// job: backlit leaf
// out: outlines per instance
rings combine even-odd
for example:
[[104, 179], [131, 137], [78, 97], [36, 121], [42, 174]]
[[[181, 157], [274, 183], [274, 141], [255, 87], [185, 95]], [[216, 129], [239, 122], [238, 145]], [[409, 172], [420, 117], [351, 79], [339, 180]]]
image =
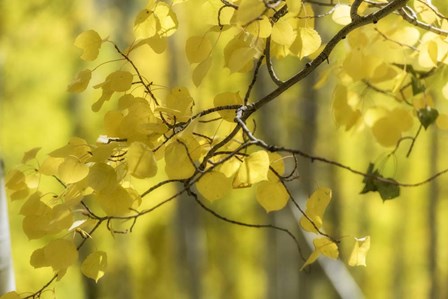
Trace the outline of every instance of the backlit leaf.
[[95, 198], [99, 203], [104, 212], [109, 216], [120, 216], [125, 215], [131, 212], [131, 209], [133, 205], [133, 199], [126, 189], [119, 185], [115, 185], [114, 189], [108, 189], [98, 193]]
[[337, 4], [334, 9], [332, 14], [332, 18], [334, 22], [341, 25], [346, 25], [352, 22], [350, 12], [351, 7], [349, 5], [343, 4]]
[[307, 201], [305, 213], [308, 217], [302, 216], [300, 221], [300, 225], [305, 231], [317, 233], [316, 226], [319, 230], [323, 224], [323, 215], [331, 199], [332, 194], [330, 189], [326, 188], [318, 188], [310, 197]]
[[208, 57], [208, 58], [197, 65], [193, 71], [192, 78], [193, 82], [197, 88], [200, 85], [203, 79], [208, 73], [211, 67], [213, 61], [211, 57]]
[[[165, 150], [165, 171], [167, 175], [170, 179], [185, 179], [191, 177], [195, 171], [195, 167], [190, 159], [193, 159], [192, 152], [193, 151], [198, 149], [193, 146], [187, 149], [184, 145], [178, 142], [174, 141], [167, 146]], [[196, 145], [199, 147], [199, 144]]]
[[207, 200], [212, 201], [222, 198], [228, 194], [232, 187], [231, 180], [222, 173], [217, 171], [211, 171], [206, 173], [200, 178], [198, 182], [196, 182], [196, 187], [201, 195]]
[[65, 271], [68, 267], [75, 263], [78, 257], [78, 252], [73, 242], [68, 240], [62, 239], [51, 240], [45, 247], [41, 248], [34, 251], [31, 257], [31, 265], [36, 268], [45, 267], [52, 267], [55, 272]]
[[147, 147], [144, 143], [140, 142], [133, 142], [130, 146], [128, 150], [127, 156], [128, 166], [129, 173], [133, 176], [140, 179], [152, 177], [157, 174], [157, 166], [155, 158], [152, 150]]
[[58, 171], [60, 179], [67, 184], [75, 183], [83, 179], [87, 176], [89, 171], [89, 167], [87, 166], [78, 159], [74, 157], [67, 157], [59, 166]]
[[40, 151], [41, 147], [36, 147], [24, 153], [24, 155], [22, 159], [22, 163], [25, 164], [29, 161], [35, 158], [38, 152]]
[[82, 59], [88, 61], [92, 61], [96, 59], [99, 53], [100, 48], [102, 43], [102, 39], [96, 31], [92, 30], [88, 30], [79, 34], [75, 40], [74, 45], [79, 48], [83, 50], [83, 54], [81, 56]]
[[245, 158], [238, 171], [234, 179], [233, 184], [233, 188], [242, 188], [249, 187], [254, 184], [263, 181], [267, 180], [267, 177], [269, 169], [269, 157], [266, 151], [258, 151], [251, 154]]
[[6, 293], [1, 296], [0, 295], [0, 299], [21, 299], [21, 298], [17, 292], [15, 291], [11, 291]]
[[87, 182], [89, 186], [98, 192], [105, 190], [114, 188], [117, 183], [117, 178], [115, 170], [109, 165], [105, 163], [95, 163], [90, 169], [89, 174], [87, 178]]
[[321, 38], [318, 32], [312, 28], [304, 27], [300, 27], [297, 32], [297, 36], [289, 48], [292, 53], [300, 58], [302, 58], [310, 55], [317, 51], [321, 45]]
[[186, 52], [187, 58], [190, 64], [195, 63], [199, 63], [203, 61], [209, 57], [212, 49], [212, 45], [208, 39], [204, 36], [191, 36], [186, 42], [185, 50]]
[[81, 272], [86, 276], [92, 279], [96, 282], [102, 277], [104, 276], [107, 266], [107, 256], [106, 252], [102, 251], [95, 251], [87, 256], [87, 258], [82, 262], [81, 267]]
[[68, 85], [67, 90], [67, 91], [75, 93], [79, 93], [84, 91], [87, 87], [90, 81], [91, 77], [91, 70], [87, 69], [80, 71], [77, 75], [75, 81]]
[[257, 187], [256, 194], [256, 198], [259, 204], [268, 212], [279, 210], [285, 207], [289, 199], [289, 195], [283, 184], [279, 181], [274, 182], [270, 181], [262, 181]]
[[302, 267], [301, 270], [303, 270], [306, 266], [311, 264], [316, 261], [319, 256], [322, 255], [334, 259], [338, 258], [339, 254], [339, 251], [336, 243], [335, 243], [326, 237], [321, 237], [323, 238], [317, 238], [313, 240], [314, 247], [315, 249], [314, 250]]
[[272, 41], [273, 41], [281, 45], [289, 47], [293, 42], [295, 39], [297, 34], [293, 27], [292, 23], [293, 19], [284, 19], [282, 18], [277, 22], [273, 25], [272, 30], [271, 37]]
[[349, 259], [348, 264], [351, 266], [366, 266], [366, 255], [370, 248], [370, 236], [366, 236], [368, 237], [360, 238], [355, 238], [355, 243]]
[[[239, 94], [239, 92], [225, 92], [223, 93], [217, 94], [214, 99], [214, 106], [217, 107], [231, 105], [241, 105], [243, 104], [243, 100]], [[235, 117], [235, 110], [221, 110], [217, 112], [219, 113], [219, 115], [225, 120], [230, 122], [234, 122], [233, 121]]]
[[236, 12], [237, 19], [240, 24], [242, 25], [246, 25], [250, 22], [255, 20], [262, 15], [266, 8], [264, 2], [261, 0], [242, 0], [239, 5], [238, 9]]
[[272, 26], [269, 20], [266, 16], [262, 16], [262, 18], [253, 22], [252, 22], [245, 28], [247, 32], [259, 38], [266, 38], [270, 36], [272, 32]]

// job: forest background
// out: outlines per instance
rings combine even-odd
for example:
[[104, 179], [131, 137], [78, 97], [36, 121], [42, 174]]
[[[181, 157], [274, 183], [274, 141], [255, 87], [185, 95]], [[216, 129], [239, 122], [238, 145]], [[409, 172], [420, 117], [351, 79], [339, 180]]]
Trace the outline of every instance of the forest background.
[[[291, 298], [299, 294], [305, 298], [339, 298], [345, 287], [354, 288], [368, 298], [444, 298], [448, 296], [448, 228], [447, 177], [441, 177], [419, 188], [402, 188], [400, 198], [383, 202], [377, 193], [359, 194], [362, 189], [362, 178], [329, 165], [300, 160], [296, 191], [305, 200], [317, 187], [324, 186], [333, 189], [333, 200], [327, 211], [329, 229], [333, 235], [371, 236], [372, 244], [367, 259], [367, 267], [350, 268], [340, 263], [332, 269], [345, 269], [347, 276], [333, 270], [323, 270], [328, 261], [313, 265], [309, 271], [299, 272], [299, 257], [291, 240], [275, 231], [251, 229], [225, 223], [204, 212], [194, 202], [178, 199], [142, 220], [131, 235], [111, 235], [105, 230], [95, 237], [102, 247], [115, 248], [109, 254], [109, 267], [106, 275], [97, 285], [86, 279], [78, 271], [71, 269], [63, 280], [56, 285], [58, 298], [106, 298]], [[67, 85], [83, 66], [73, 42], [78, 33], [92, 28], [120, 44], [129, 43], [133, 38], [131, 30], [135, 15], [146, 3], [142, 1], [105, 0], [101, 1], [62, 1], [35, 0], [31, 1], [1, 1], [0, 40], [0, 153], [8, 171], [20, 162], [24, 152], [36, 146], [42, 146], [41, 155], [65, 144], [74, 135], [93, 141], [103, 132], [103, 118], [91, 112], [90, 107], [97, 94], [91, 91], [80, 96], [67, 93]], [[364, 171], [370, 162], [383, 160], [387, 151], [377, 144], [371, 134], [356, 134], [339, 129], [333, 121], [331, 98], [333, 84], [316, 89], [311, 88], [318, 82], [319, 74], [313, 74], [285, 95], [284, 100], [273, 103], [257, 117], [257, 131], [267, 142], [292, 146]], [[187, 27], [181, 28], [177, 39], [170, 43], [166, 54], [155, 59], [147, 52], [136, 61], [147, 71], [157, 75], [158, 84], [165, 86], [182, 85], [194, 89], [184, 47], [186, 38], [204, 22], [216, 16], [190, 17], [197, 8], [193, 0], [178, 7], [178, 16]], [[420, 135], [409, 158], [397, 155], [397, 167], [392, 166], [394, 174], [405, 182], [421, 181], [446, 166], [448, 158], [441, 150], [447, 146], [447, 132], [431, 127]], [[9, 202], [14, 264], [18, 291], [39, 289], [52, 276], [49, 269], [33, 269], [29, 263], [29, 257], [34, 249], [42, 245], [41, 241], [29, 241], [22, 231], [20, 204]], [[269, 222], [287, 227], [299, 234], [296, 216], [288, 209], [267, 214], [253, 199], [253, 194], [247, 191], [243, 196], [227, 198], [215, 204], [216, 209], [235, 218], [257, 223]], [[213, 69], [200, 90], [202, 97], [211, 96], [218, 90], [231, 89], [242, 81], [250, 82], [250, 74], [230, 75], [223, 70]], [[294, 59], [279, 65], [279, 72], [286, 77], [296, 71]], [[255, 93], [264, 94], [270, 83], [256, 85]], [[111, 48], [109, 53], [101, 53], [101, 59], [106, 60], [116, 54]], [[440, 0], [437, 6], [446, 14], [448, 6]], [[300, 241], [304, 248], [307, 241], [300, 235]], [[318, 71], [324, 71], [329, 65], [323, 65]], [[328, 34], [334, 33], [334, 28], [328, 28]]]

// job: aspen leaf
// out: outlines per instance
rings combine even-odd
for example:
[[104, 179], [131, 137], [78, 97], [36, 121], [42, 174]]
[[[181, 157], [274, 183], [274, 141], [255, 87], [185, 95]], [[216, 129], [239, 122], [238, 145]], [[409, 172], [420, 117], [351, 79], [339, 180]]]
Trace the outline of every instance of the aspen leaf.
[[239, 168], [242, 163], [240, 160], [234, 157], [231, 158], [219, 166], [219, 172], [223, 173], [225, 176], [229, 178], [235, 175]]
[[417, 112], [417, 116], [420, 122], [425, 129], [425, 130], [432, 124], [436, 121], [439, 115], [439, 114], [438, 110], [428, 106], [425, 108], [419, 109]]
[[210, 41], [204, 36], [191, 36], [186, 42], [185, 50], [186, 52], [187, 58], [190, 64], [195, 63], [199, 63], [207, 59], [210, 55], [212, 48]]
[[288, 12], [292, 14], [298, 14], [300, 11], [302, 7], [302, 1], [292, 0], [286, 0], [286, 3], [288, 8]]
[[39, 172], [44, 175], [48, 176], [57, 175], [58, 173], [59, 166], [64, 162], [64, 159], [50, 156], [48, 156], [42, 163], [39, 168]]
[[108, 189], [98, 193], [95, 198], [99, 203], [104, 212], [109, 216], [122, 216], [128, 214], [131, 210], [133, 203], [133, 199], [126, 189], [120, 185], [114, 185], [116, 186], [110, 190]]
[[355, 238], [355, 243], [349, 259], [348, 264], [351, 266], [366, 266], [366, 255], [370, 248], [370, 236], [365, 236], [367, 237], [359, 238]]
[[85, 260], [81, 263], [81, 272], [87, 277], [91, 278], [96, 282], [104, 276], [107, 266], [107, 256], [106, 252], [102, 251], [95, 251], [97, 252], [90, 253]]
[[163, 2], [157, 2], [157, 4], [154, 9], [154, 13], [157, 17], [158, 21], [160, 25], [160, 28], [157, 33], [161, 36], [165, 37], [170, 36], [176, 32], [178, 24], [177, 16], [168, 4]]
[[[239, 92], [225, 92], [223, 93], [217, 94], [214, 99], [214, 106], [217, 107], [231, 105], [241, 105], [243, 104], [243, 100], [239, 94]], [[233, 121], [235, 117], [235, 110], [221, 110], [217, 112], [219, 113], [219, 115], [225, 120], [230, 122], [234, 122]]]
[[267, 180], [267, 177], [269, 169], [269, 157], [266, 151], [258, 151], [251, 154], [245, 158], [243, 162], [240, 166], [233, 181], [233, 188], [242, 188], [249, 187], [254, 184], [263, 181]]
[[372, 132], [377, 142], [383, 146], [388, 147], [395, 146], [398, 141], [401, 137], [403, 132], [409, 130], [412, 126], [412, 117], [408, 111], [401, 108], [397, 108], [393, 110], [388, 112], [385, 116], [381, 117], [373, 124], [372, 128]]
[[51, 240], [45, 247], [35, 250], [32, 255], [30, 262], [32, 266], [36, 268], [45, 267], [52, 267], [55, 272], [65, 271], [68, 267], [75, 263], [78, 257], [78, 252], [73, 242], [68, 240], [62, 239]]
[[315, 262], [320, 255], [324, 255], [325, 256], [333, 259], [337, 259], [339, 255], [337, 244], [332, 241], [326, 237], [321, 237], [323, 238], [317, 238], [313, 240], [314, 248], [315, 248], [311, 255], [309, 257], [304, 264], [301, 269], [302, 270], [308, 265], [309, 265]]
[[102, 88], [103, 90], [115, 92], [123, 92], [128, 90], [131, 88], [132, 84], [133, 77], [131, 73], [127, 71], [114, 71], [107, 76], [104, 82], [94, 86], [94, 88]]
[[196, 182], [196, 187], [199, 193], [206, 199], [210, 201], [214, 201], [222, 198], [228, 194], [232, 187], [231, 180], [222, 173], [217, 171], [211, 171], [206, 173], [200, 178], [198, 182]]
[[83, 54], [81, 55], [81, 59], [88, 61], [92, 61], [96, 59], [99, 53], [100, 48], [102, 43], [102, 39], [96, 31], [92, 30], [88, 30], [79, 34], [75, 40], [74, 45], [79, 48], [83, 50]]
[[323, 215], [331, 199], [332, 194], [330, 189], [326, 188], [320, 188], [316, 189], [307, 201], [305, 213], [308, 217], [303, 216], [300, 220], [300, 226], [306, 231], [310, 232], [317, 233], [316, 226], [319, 230], [322, 226], [323, 222]]
[[197, 65], [193, 71], [192, 78], [193, 82], [197, 88], [200, 85], [204, 77], [206, 76], [210, 69], [213, 61], [211, 57], [208, 57], [208, 58]]
[[35, 158], [38, 152], [40, 151], [41, 147], [36, 147], [24, 153], [22, 160], [22, 164], [26, 164], [29, 161]]
[[134, 32], [136, 39], [146, 39], [155, 36], [160, 29], [160, 24], [158, 19], [156, 15], [151, 11], [147, 9], [143, 9], [137, 16], [134, 27]]
[[272, 41], [273, 41], [281, 45], [288, 47], [292, 44], [295, 39], [297, 34], [293, 27], [292, 23], [290, 22], [294, 19], [284, 19], [282, 18], [277, 22], [273, 25], [272, 30], [271, 37]]
[[345, 127], [345, 130], [348, 130], [355, 126], [357, 122], [361, 116], [361, 112], [357, 109], [354, 108], [359, 100], [357, 94], [347, 90], [346, 86], [338, 85], [335, 89], [333, 93], [333, 99], [332, 108], [334, 117], [337, 125], [340, 126]]
[[236, 17], [238, 22], [242, 25], [246, 25], [252, 21], [256, 20], [257, 18], [261, 16], [266, 9], [264, 2], [260, 0], [242, 0], [239, 5], [238, 9], [236, 12]]
[[21, 299], [21, 298], [17, 292], [13, 291], [9, 292], [8, 292], [0, 296], [0, 299]]
[[111, 189], [118, 183], [116, 173], [114, 169], [109, 165], [105, 163], [99, 162], [101, 163], [95, 163], [90, 169], [89, 174], [87, 178], [87, 182], [89, 186], [95, 190], [95, 191], [100, 192], [104, 190]]
[[83, 179], [87, 176], [89, 171], [89, 167], [84, 164], [85, 163], [80, 162], [78, 158], [72, 157], [67, 157], [59, 166], [58, 171], [60, 179], [67, 184], [75, 183]]
[[289, 199], [289, 195], [284, 186], [280, 181], [262, 181], [257, 187], [256, 194], [256, 198], [259, 204], [268, 212], [279, 210], [283, 209], [286, 205]]
[[342, 25], [346, 25], [352, 22], [350, 14], [350, 9], [352, 8], [348, 5], [344, 4], [336, 4], [333, 11], [332, 16], [333, 21], [338, 24]]
[[259, 38], [266, 38], [270, 36], [272, 32], [272, 26], [269, 20], [266, 16], [263, 15], [261, 19], [256, 21], [252, 22], [245, 28], [247, 32]]
[[90, 81], [91, 77], [91, 70], [87, 69], [80, 71], [77, 75], [75, 81], [68, 85], [67, 90], [67, 91], [75, 93], [79, 93], [84, 91], [87, 87]]
[[229, 58], [227, 66], [230, 70], [232, 73], [237, 72], [245, 72], [250, 70], [251, 69], [246, 66], [251, 63], [252, 63], [252, 61], [257, 54], [257, 52], [254, 48], [248, 47], [240, 47], [242, 48], [235, 49], [231, 54]]
[[[276, 153], [273, 153], [269, 152], [270, 167], [279, 175], [283, 175], [285, 168], [283, 158], [280, 154]], [[268, 173], [268, 180], [271, 181], [278, 181], [279, 179], [275, 173], [270, 169]]]
[[156, 175], [157, 171], [157, 166], [155, 158], [152, 150], [147, 147], [144, 143], [140, 142], [133, 142], [130, 146], [128, 150], [127, 156], [128, 166], [129, 173], [133, 176], [140, 179], [152, 177]]
[[[167, 146], [165, 150], [165, 171], [167, 175], [170, 179], [185, 179], [191, 177], [195, 171], [195, 167], [190, 160], [192, 157], [192, 153], [188, 152], [184, 145], [178, 142], [174, 141]], [[194, 148], [191, 149], [194, 150]]]
[[318, 32], [312, 28], [304, 27], [300, 27], [297, 32], [297, 36], [294, 41], [289, 48], [292, 53], [297, 56], [301, 59], [312, 54], [318, 50], [321, 44], [321, 38]]
[[166, 108], [169, 108], [169, 112], [175, 116], [178, 121], [186, 121], [191, 116], [194, 103], [193, 99], [190, 94], [186, 87], [177, 87], [172, 89], [168, 95], [165, 100], [165, 104]]

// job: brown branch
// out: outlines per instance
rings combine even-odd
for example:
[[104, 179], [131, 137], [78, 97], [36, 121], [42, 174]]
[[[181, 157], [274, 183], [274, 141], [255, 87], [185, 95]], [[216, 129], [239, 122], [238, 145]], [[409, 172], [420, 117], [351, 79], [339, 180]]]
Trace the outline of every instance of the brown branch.
[[417, 15], [416, 14], [410, 7], [406, 6], [398, 10], [398, 13], [402, 16], [404, 20], [415, 26], [423, 29], [437, 34], [445, 37], [448, 36], [448, 31], [431, 25], [423, 22], [417, 19]]

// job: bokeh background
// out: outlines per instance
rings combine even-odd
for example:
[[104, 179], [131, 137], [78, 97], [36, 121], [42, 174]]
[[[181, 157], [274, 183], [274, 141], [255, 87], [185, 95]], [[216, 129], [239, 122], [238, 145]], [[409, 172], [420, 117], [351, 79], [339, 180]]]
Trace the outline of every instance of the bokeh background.
[[[304, 200], [318, 187], [327, 186], [333, 190], [333, 199], [327, 211], [328, 231], [333, 235], [348, 239], [370, 235], [372, 244], [367, 259], [367, 267], [349, 268], [346, 264], [349, 250], [341, 251], [341, 263], [322, 259], [307, 271], [299, 272], [301, 261], [294, 244], [290, 239], [275, 231], [245, 228], [225, 223], [204, 212], [197, 205], [185, 198], [174, 201], [139, 221], [131, 235], [112, 235], [106, 229], [96, 234], [90, 248], [108, 251], [109, 257], [108, 273], [96, 284], [81, 276], [75, 267], [43, 297], [50, 298], [243, 298], [448, 298], [448, 176], [443, 176], [419, 188], [402, 188], [400, 198], [383, 202], [377, 194], [360, 195], [363, 178], [331, 166], [300, 159], [299, 164], [300, 178], [291, 185], [297, 198]], [[65, 91], [77, 72], [87, 66], [79, 58], [80, 53], [73, 45], [74, 38], [82, 31], [92, 29], [124, 46], [132, 41], [132, 25], [134, 16], [146, 3], [142, 0], [93, 0], [59, 1], [44, 0], [12, 1], [0, 0], [0, 154], [8, 171], [20, 162], [23, 152], [37, 146], [42, 147], [39, 157], [65, 144], [70, 136], [80, 136], [93, 143], [102, 130], [102, 115], [91, 113], [90, 106], [99, 95], [96, 90], [73, 96]], [[331, 79], [328, 85], [317, 90], [311, 87], [318, 81], [318, 73], [313, 75], [262, 110], [257, 118], [257, 133], [269, 142], [299, 148], [306, 152], [338, 161], [359, 170], [366, 170], [369, 162], [382, 163], [388, 151], [377, 145], [369, 132], [346, 132], [335, 127], [331, 112]], [[218, 65], [198, 89], [193, 87], [184, 51], [184, 43], [189, 34], [200, 31], [200, 25], [214, 17], [196, 13], [201, 7], [199, 1], [192, 0], [176, 8], [181, 26], [165, 55], [157, 56], [147, 48], [136, 60], [137, 65], [163, 88], [178, 85], [188, 86], [196, 100], [213, 97], [216, 92], [245, 90], [250, 75], [231, 75]], [[432, 127], [420, 135], [409, 159], [403, 158], [407, 150], [406, 146], [399, 150], [395, 159], [387, 161], [397, 179], [404, 182], [417, 182], [448, 166], [448, 158], [446, 154], [447, 133]], [[32, 268], [29, 264], [30, 253], [42, 245], [41, 241], [29, 241], [21, 230], [20, 202], [9, 202], [13, 257], [18, 292], [36, 291], [51, 277], [51, 270]], [[295, 212], [289, 208], [268, 215], [257, 205], [251, 191], [214, 203], [213, 208], [228, 217], [252, 223], [271, 223], [288, 228], [298, 237], [306, 253], [311, 252], [306, 239], [298, 227]], [[284, 79], [301, 64], [291, 59], [277, 65]], [[265, 95], [272, 87], [267, 77], [261, 73], [261, 83], [256, 86], [255, 95]], [[97, 61], [108, 61], [117, 55], [111, 47], [102, 52]], [[444, 106], [444, 100], [436, 93], [432, 96]], [[321, 28], [325, 34], [331, 34], [332, 28]]]

